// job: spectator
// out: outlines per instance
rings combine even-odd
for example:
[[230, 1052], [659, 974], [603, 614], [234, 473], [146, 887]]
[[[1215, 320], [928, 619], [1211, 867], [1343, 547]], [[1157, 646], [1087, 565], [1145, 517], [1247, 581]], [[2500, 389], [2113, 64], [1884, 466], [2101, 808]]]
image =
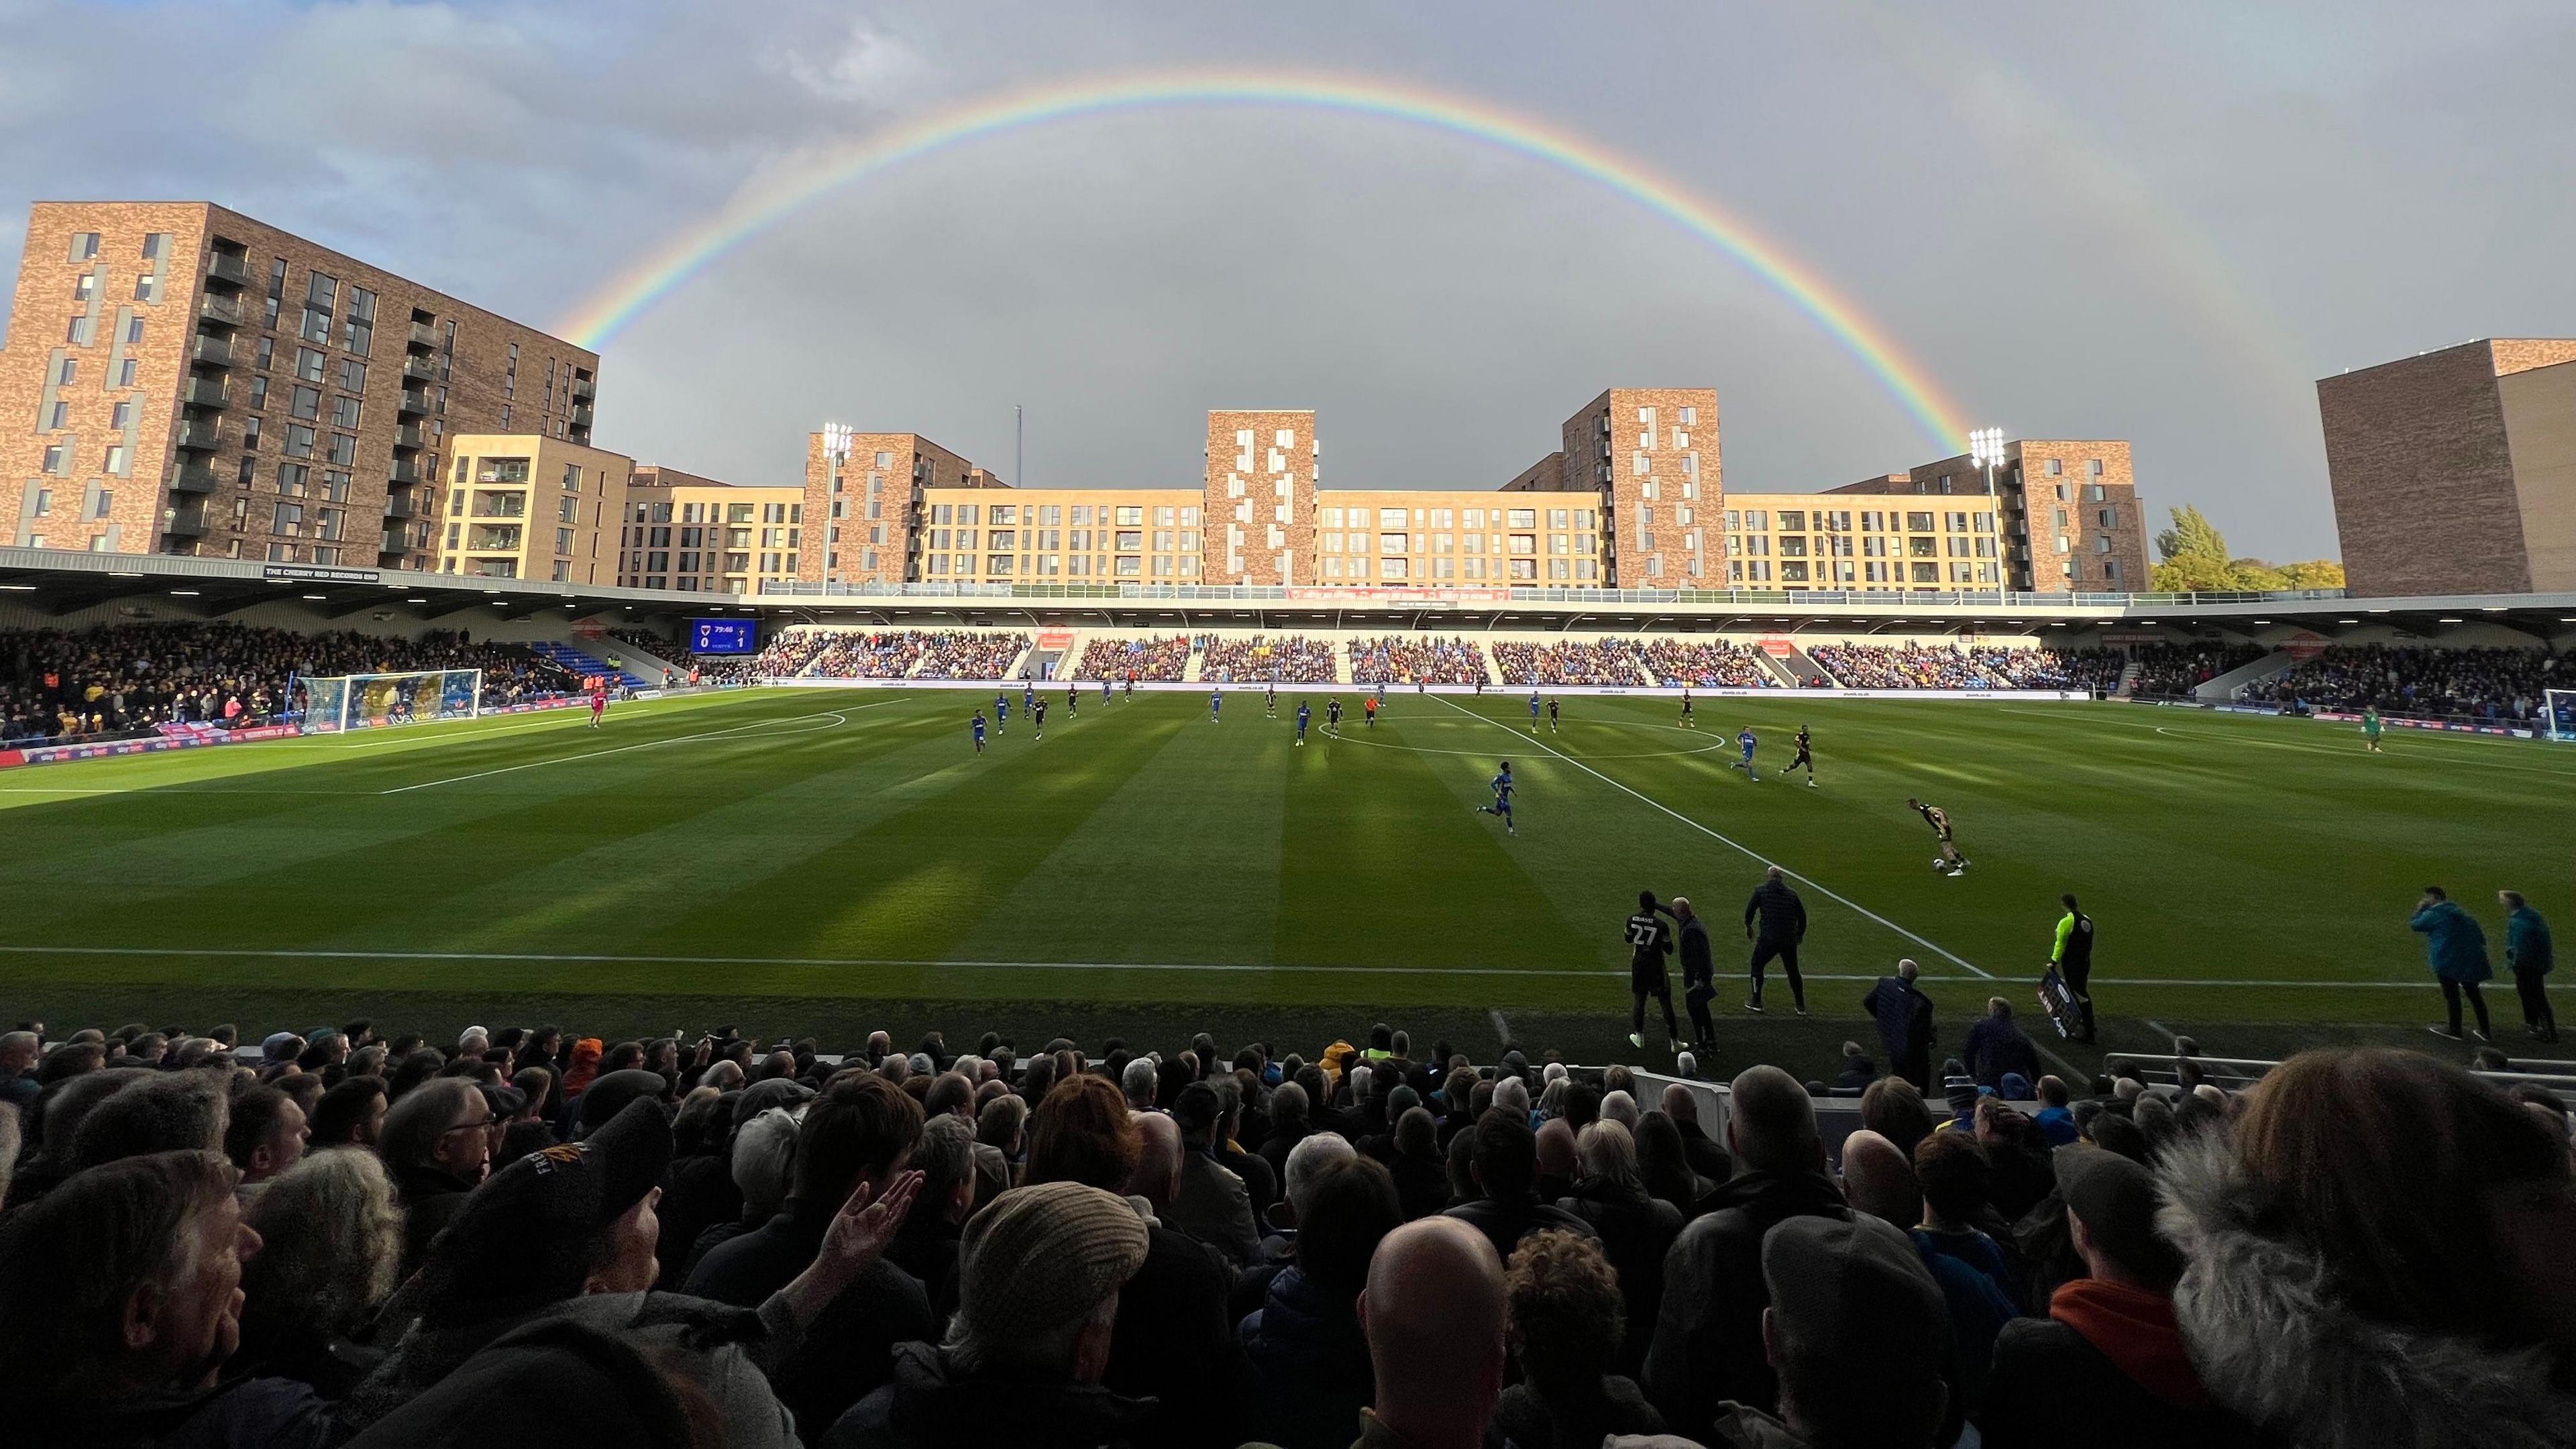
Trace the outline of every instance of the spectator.
[[1776, 1067], [1756, 1066], [1738, 1075], [1731, 1084], [1730, 1145], [1743, 1170], [1711, 1196], [1707, 1211], [1684, 1228], [1666, 1261], [1662, 1307], [1646, 1362], [1644, 1386], [1672, 1432], [1691, 1436], [1705, 1431], [1726, 1399], [1761, 1410], [1776, 1403], [1775, 1381], [1763, 1355], [1763, 1311], [1770, 1303], [1761, 1267], [1763, 1238], [1785, 1220], [1810, 1216], [1848, 1220], [1852, 1213], [1828, 1176], [1811, 1100], [1797, 1081]]
[[1859, 1096], [1878, 1075], [1876, 1067], [1856, 1041], [1847, 1041], [1842, 1045], [1841, 1067], [1834, 1085], [1838, 1094]]
[[1663, 1111], [1672, 1121], [1683, 1142], [1686, 1156], [1692, 1170], [1712, 1184], [1725, 1182], [1733, 1176], [1734, 1159], [1726, 1147], [1708, 1136], [1699, 1124], [1699, 1099], [1692, 1089], [1680, 1083], [1671, 1083], [1665, 1088], [1661, 1101]]
[[1440, 1213], [1449, 1205], [1449, 1189], [1444, 1162], [1437, 1145], [1437, 1121], [1426, 1107], [1414, 1106], [1403, 1112], [1394, 1126], [1395, 1149], [1388, 1164], [1405, 1222]]
[[102, 1100], [82, 1118], [71, 1146], [74, 1170], [83, 1170], [127, 1157], [174, 1151], [222, 1151], [228, 1122], [228, 1106], [223, 1075], [203, 1071], [150, 1077], [131, 1083]]
[[1625, 1307], [1624, 1348], [1602, 1361], [1617, 1372], [1632, 1376], [1642, 1368], [1646, 1344], [1654, 1331], [1661, 1302], [1665, 1257], [1685, 1222], [1681, 1210], [1650, 1195], [1639, 1172], [1633, 1134], [1618, 1122], [1604, 1120], [1584, 1127], [1578, 1141], [1581, 1176], [1573, 1194], [1560, 1199], [1557, 1206], [1583, 1219], [1598, 1236], [1601, 1254], [1612, 1268]]
[[1498, 1102], [1476, 1125], [1470, 1159], [1472, 1175], [1480, 1194], [1476, 1200], [1449, 1208], [1444, 1216], [1460, 1219], [1484, 1234], [1493, 1246], [1498, 1264], [1530, 1232], [1553, 1228], [1592, 1237], [1595, 1231], [1581, 1218], [1541, 1199], [1536, 1189], [1539, 1167], [1537, 1139], [1518, 1110]]
[[19, 1030], [0, 1034], [0, 1103], [24, 1110], [32, 1105], [45, 1084], [37, 1078], [36, 1069], [41, 1052], [41, 1040], [34, 1031]]
[[2042, 1076], [2037, 1084], [2037, 1099], [2041, 1105], [2033, 1120], [2033, 1124], [2050, 1147], [2062, 1147], [2073, 1143], [2078, 1135], [2067, 1084], [2055, 1075]]
[[792, 1188], [798, 1124], [788, 1108], [775, 1106], [759, 1110], [736, 1129], [728, 1164], [744, 1205], [741, 1213], [733, 1222], [712, 1224], [702, 1230], [692, 1245], [671, 1244], [670, 1257], [680, 1263], [679, 1281], [684, 1285], [710, 1252], [737, 1237], [765, 1226], [783, 1210]]
[[[2527, 1034], [2544, 1043], [2559, 1040], [2553, 1012], [2546, 994], [2546, 978], [2554, 968], [2552, 939], [2546, 921], [2528, 905], [2520, 891], [2499, 891], [2499, 902], [2507, 912], [2506, 963], [2515, 980]], [[5, 1039], [0, 1039], [0, 1050], [5, 1050]]]
[[[855, 1191], [864, 1185], [872, 1199], [887, 1197], [919, 1142], [924, 1122], [920, 1107], [899, 1088], [873, 1075], [844, 1071], [808, 1106], [799, 1130], [791, 1198], [778, 1218], [709, 1252], [688, 1280], [688, 1293], [741, 1307], [756, 1307], [789, 1284], [814, 1259]], [[936, 1337], [929, 1296], [921, 1282], [882, 1256], [866, 1265], [772, 1378], [781, 1399], [802, 1423], [829, 1423], [888, 1378], [894, 1345]]]
[[407, 1277], [426, 1260], [435, 1236], [464, 1210], [469, 1193], [488, 1175], [492, 1144], [493, 1115], [481, 1092], [462, 1078], [440, 1078], [421, 1085], [394, 1103], [384, 1117], [379, 1148], [389, 1170], [404, 1214], [403, 1276]]
[[1352, 1449], [1480, 1449], [1504, 1380], [1507, 1300], [1503, 1270], [1488, 1237], [1457, 1218], [1444, 1216], [1403, 1225], [1386, 1236], [1371, 1261], [1358, 1315], [1369, 1346], [1377, 1389], [1374, 1405], [1361, 1414], [1361, 1433]]
[[1910, 1233], [1923, 1219], [1923, 1198], [1913, 1167], [1907, 1156], [1882, 1134], [1864, 1127], [1847, 1136], [1842, 1153], [1842, 1188], [1852, 1211], [1879, 1219]]
[[1637, 1357], [1625, 1339], [1634, 1315], [1622, 1306], [1623, 1279], [1597, 1244], [1564, 1232], [1532, 1233], [1513, 1254], [1506, 1271], [1508, 1338], [1522, 1381], [1502, 1391], [1494, 1416], [1494, 1434], [1520, 1449], [1593, 1449], [1611, 1435], [1661, 1433], [1663, 1422], [1630, 1379], [1615, 1372], [1615, 1365]]
[[2018, 1074], [2026, 1082], [2040, 1076], [2036, 1047], [2014, 1022], [2010, 1003], [2000, 996], [1989, 998], [1987, 1015], [1970, 1028], [1963, 1050], [1963, 1060], [1978, 1086], [1998, 1090], [2006, 1074]]
[[401, 1214], [383, 1164], [372, 1151], [337, 1149], [313, 1153], [291, 1166], [251, 1201], [245, 1219], [264, 1245], [244, 1269], [240, 1343], [233, 1370], [309, 1383], [325, 1400], [342, 1398], [382, 1356], [355, 1341], [395, 1288], [403, 1243]]
[[0, 1363], [8, 1364], [9, 1437], [17, 1443], [108, 1446], [209, 1445], [319, 1446], [330, 1440], [326, 1410], [306, 1385], [271, 1378], [218, 1379], [239, 1343], [240, 1286], [245, 1261], [254, 1260], [262, 1241], [242, 1220], [231, 1167], [210, 1150], [130, 1154], [80, 1173], [0, 1227]]
[[307, 1148], [314, 1151], [343, 1146], [376, 1147], [387, 1112], [386, 1083], [377, 1076], [351, 1075], [324, 1091], [308, 1122]]
[[1759, 1325], [1765, 1355], [1778, 1383], [1778, 1417], [1739, 1402], [1723, 1405], [1709, 1449], [1912, 1449], [1951, 1442], [1945, 1426], [1953, 1421], [1947, 1377], [1957, 1357], [1938, 1290], [1901, 1234], [1872, 1218], [1840, 1221], [1804, 1216], [1784, 1221], [1762, 1240], [1759, 1259], [1768, 1306]]
[[1660, 1109], [1643, 1114], [1635, 1134], [1639, 1174], [1651, 1196], [1672, 1206], [1686, 1221], [1696, 1214], [1700, 1202], [1716, 1185], [1692, 1170], [1680, 1132], [1672, 1118]]
[[260, 1086], [233, 1097], [224, 1138], [224, 1153], [239, 1172], [244, 1189], [262, 1185], [293, 1167], [305, 1153], [309, 1132], [306, 1115], [292, 1099], [275, 1086]]
[[1971, 1136], [1937, 1132], [1916, 1146], [1913, 1165], [1924, 1208], [1923, 1221], [1910, 1235], [1946, 1302], [1960, 1358], [1959, 1409], [1972, 1418], [1977, 1414], [1996, 1335], [2018, 1312], [2015, 1267], [1995, 1241], [1973, 1224], [1988, 1211], [1988, 1165], [1984, 1149]]
[[1295, 1262], [1271, 1278], [1261, 1307], [1244, 1319], [1238, 1332], [1260, 1382], [1251, 1423], [1256, 1436], [1283, 1449], [1337, 1449], [1348, 1442], [1355, 1417], [1375, 1396], [1368, 1345], [1360, 1329], [1356, 1306], [1372, 1257], [1383, 1239], [1403, 1222], [1394, 1183], [1372, 1158], [1349, 1156], [1334, 1159], [1299, 1190]]
[[2576, 1180], [2566, 1141], [2497, 1089], [2426, 1056], [2383, 1048], [2301, 1053], [2251, 1088], [2232, 1140], [2207, 1135], [2171, 1150], [2160, 1174], [2168, 1206], [2160, 1218], [2187, 1264], [2173, 1299], [2184, 1338], [2214, 1401], [2275, 1434], [2316, 1445], [2533, 1446], [2576, 1443], [2576, 1399], [2563, 1376], [2576, 1358], [2576, 1254]]
[[966, 1119], [951, 1112], [929, 1118], [910, 1162], [924, 1175], [920, 1198], [888, 1251], [887, 1258], [915, 1278], [929, 1294], [935, 1321], [945, 1324], [954, 1312], [959, 1291], [958, 1260], [963, 1228], [973, 1210], [977, 1187], [972, 1130]]
[[1863, 998], [1862, 1007], [1875, 1019], [1891, 1073], [1912, 1083], [1920, 1091], [1931, 1090], [1930, 1052], [1936, 1038], [1933, 1004], [1916, 985], [1920, 969], [1911, 958], [1898, 961], [1895, 975], [1880, 978]]
[[1180, 1189], [1163, 1215], [1165, 1222], [1214, 1247], [1237, 1269], [1248, 1268], [1260, 1259], [1260, 1240], [1248, 1194], [1241, 1179], [1217, 1160], [1224, 1107], [1218, 1088], [1202, 1080], [1185, 1087], [1173, 1102], [1172, 1119], [1180, 1131], [1184, 1153], [1180, 1168]]
[[2427, 886], [2410, 920], [2410, 929], [2425, 935], [2429, 964], [2444, 996], [2448, 1017], [2447, 1028], [2435, 1028], [2432, 1033], [2453, 1041], [2462, 1040], [2461, 999], [2464, 993], [2476, 1016], [2478, 1040], [2483, 1043], [2493, 1039], [2489, 1012], [2478, 986], [2493, 976], [2483, 931], [2474, 918], [2449, 898], [2440, 886]]
[[961, 1443], [1001, 1443], [1038, 1449], [1079, 1449], [1122, 1441], [1149, 1409], [1100, 1388], [1114, 1350], [1112, 1328], [1123, 1289], [1142, 1268], [1148, 1253], [1148, 1228], [1115, 1194], [1061, 1180], [1008, 1191], [968, 1224], [960, 1246], [961, 1297], [955, 1321], [944, 1343], [910, 1342], [899, 1347], [893, 1378], [843, 1415], [821, 1442], [828, 1449], [945, 1449]]

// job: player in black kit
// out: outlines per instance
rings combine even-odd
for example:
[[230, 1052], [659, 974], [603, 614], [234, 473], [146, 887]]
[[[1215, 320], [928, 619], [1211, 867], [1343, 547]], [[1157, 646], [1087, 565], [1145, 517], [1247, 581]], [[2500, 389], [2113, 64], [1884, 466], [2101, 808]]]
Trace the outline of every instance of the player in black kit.
[[1794, 741], [1795, 754], [1783, 776], [1803, 766], [1807, 771], [1809, 786], [1814, 787], [1816, 783], [1810, 749], [1810, 735], [1807, 727], [1801, 724]]
[[1644, 1047], [1645, 1002], [1651, 994], [1660, 1004], [1670, 1042], [1682, 1040], [1672, 1002], [1669, 976], [1664, 959], [1674, 954], [1674, 934], [1664, 918], [1671, 914], [1650, 891], [1640, 891], [1638, 911], [1624, 921], [1623, 934], [1632, 951], [1631, 973], [1632, 995], [1632, 1046]]

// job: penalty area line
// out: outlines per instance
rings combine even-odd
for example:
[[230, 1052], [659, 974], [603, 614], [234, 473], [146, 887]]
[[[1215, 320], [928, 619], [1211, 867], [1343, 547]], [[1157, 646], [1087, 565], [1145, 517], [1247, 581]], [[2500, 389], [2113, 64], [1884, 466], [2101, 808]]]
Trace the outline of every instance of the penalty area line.
[[[1849, 909], [1986, 980], [1992, 981], [2001, 979], [1959, 955], [1832, 890], [1814, 878], [1794, 870], [1582, 762], [1533, 736], [1530, 743], [1672, 818], [1767, 866], [1777, 866], [1784, 874]], [[1519, 737], [1518, 732], [1502, 722], [1463, 708], [1443, 696], [1440, 701], [1461, 713]]]
[[[812, 714], [749, 722], [716, 730], [645, 741], [613, 748], [545, 759], [386, 789], [378, 793], [388, 796], [512, 773], [551, 765], [569, 763], [671, 744], [722, 738], [759, 738], [771, 734], [791, 736], [815, 731], [811, 729], [775, 731], [766, 727], [822, 718], [835, 723], [814, 727], [826, 730], [847, 723], [844, 711], [823, 711]], [[890, 699], [876, 704], [849, 707], [848, 713], [898, 702]]]

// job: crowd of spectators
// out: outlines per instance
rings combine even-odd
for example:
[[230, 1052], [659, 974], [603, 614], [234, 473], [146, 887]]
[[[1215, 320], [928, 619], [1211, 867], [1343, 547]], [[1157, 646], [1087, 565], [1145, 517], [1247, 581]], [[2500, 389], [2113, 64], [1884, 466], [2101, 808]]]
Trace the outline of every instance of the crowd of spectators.
[[563, 667], [518, 645], [474, 641], [468, 631], [430, 630], [414, 638], [341, 631], [310, 633], [225, 622], [129, 623], [78, 630], [0, 630], [0, 740], [17, 743], [146, 732], [163, 723], [257, 724], [276, 720], [302, 708], [288, 687], [294, 677], [480, 668], [486, 705], [513, 703], [577, 688], [579, 681]]
[[1842, 687], [1881, 689], [1980, 689], [1998, 687], [1999, 681], [1967, 650], [1958, 646], [1879, 644], [1819, 644], [1807, 646], [1806, 653]]
[[827, 1446], [1597, 1445], [1618, 1434], [1745, 1449], [1953, 1445], [1970, 1424], [1992, 1449], [2075, 1444], [2539, 1449], [2576, 1436], [2576, 1324], [2568, 1316], [2576, 1183], [2565, 1103], [2537, 1086], [2507, 1092], [2419, 1053], [2351, 1048], [2307, 1052], [2232, 1095], [2178, 1059], [2175, 1084], [2002, 1076], [1996, 1093], [1954, 1061], [1939, 1105], [1845, 1049], [1863, 1126], [1826, 1142], [1811, 1087], [1768, 1065], [1735, 1076], [1716, 1132], [1694, 1087], [1507, 1052], [1488, 1065], [1381, 1025], [1306, 1057], [1261, 1043], [1091, 1055], [1062, 1037], [1025, 1056], [993, 1033], [956, 1052], [935, 1032], [907, 1053], [881, 1031], [833, 1056], [812, 1040], [591, 1038], [553, 1026], [468, 1029], [448, 1046], [355, 1023], [243, 1041], [228, 1027], [0, 1034], [0, 1422], [23, 1444], [390, 1446], [549, 1441]]
[[2132, 697], [2180, 698], [2189, 696], [2198, 685], [2262, 658], [2269, 650], [2252, 643], [2193, 642], [2136, 645], [2133, 656], [2140, 669], [2131, 689]]
[[1337, 679], [1336, 652], [1332, 643], [1298, 634], [1237, 637], [1208, 634], [1198, 639], [1202, 680], [1213, 682], [1333, 683]]
[[1474, 641], [1456, 636], [1447, 638], [1425, 635], [1391, 635], [1352, 639], [1348, 645], [1354, 685], [1407, 684], [1471, 685], [1488, 679], [1484, 650]]
[[2547, 688], [2576, 688], [2576, 672], [2547, 650], [2485, 647], [2455, 648], [2375, 645], [2331, 646], [2296, 665], [2267, 689], [2286, 707], [2357, 710], [2370, 705], [2383, 713], [2526, 723], [2542, 717]]
[[1657, 683], [1667, 686], [1759, 688], [1780, 686], [1780, 677], [1768, 667], [1757, 647], [1731, 641], [1663, 637], [1644, 642], [1641, 652], [1647, 668]]
[[809, 672], [819, 677], [884, 679], [907, 677], [928, 648], [928, 636], [912, 631], [824, 631], [819, 637], [825, 641], [808, 661]]
[[914, 678], [979, 680], [1005, 678], [1032, 645], [1029, 634], [954, 630], [923, 635], [922, 660]]
[[1980, 668], [2007, 687], [2038, 689], [2084, 689], [2106, 695], [2117, 686], [2127, 660], [2117, 649], [2099, 648], [2068, 650], [2022, 647], [1981, 646], [1970, 649], [1973, 659]]
[[1518, 640], [1497, 640], [1489, 648], [1507, 686], [1641, 686], [1647, 680], [1634, 643], [1622, 637], [1606, 637], [1597, 641], [1564, 640], [1541, 644]]
[[1094, 680], [1125, 680], [1132, 673], [1139, 682], [1182, 682], [1193, 646], [1185, 635], [1147, 638], [1095, 638], [1088, 640], [1075, 678]]

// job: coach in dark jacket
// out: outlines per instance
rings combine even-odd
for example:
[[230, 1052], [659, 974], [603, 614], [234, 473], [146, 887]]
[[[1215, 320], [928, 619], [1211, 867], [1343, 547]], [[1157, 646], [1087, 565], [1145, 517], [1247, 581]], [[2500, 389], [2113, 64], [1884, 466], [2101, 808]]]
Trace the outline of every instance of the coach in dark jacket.
[[1999, 1089], [2005, 1076], [2018, 1074], [2026, 1082], [2035, 1081], [2041, 1075], [2036, 1047], [2013, 1020], [2010, 1004], [2002, 997], [1990, 997], [1988, 1015], [1970, 1028], [1963, 1050], [1963, 1061], [1980, 1086]]
[[1751, 985], [1750, 1010], [1761, 1011], [1764, 969], [1771, 959], [1779, 959], [1790, 985], [1796, 1009], [1802, 1016], [1806, 1011], [1799, 965], [1799, 947], [1808, 923], [1802, 900], [1786, 883], [1783, 868], [1773, 865], [1748, 899], [1744, 912], [1745, 933], [1754, 943], [1749, 966]]
[[1714, 1040], [1714, 1029], [1708, 1006], [1714, 994], [1713, 955], [1704, 921], [1697, 916], [1687, 898], [1675, 897], [1672, 903], [1679, 925], [1678, 953], [1683, 979], [1685, 1001], [1692, 1028], [1692, 1044], [1706, 1045]]
[[1898, 961], [1896, 976], [1880, 978], [1863, 998], [1862, 1007], [1875, 1019], [1893, 1074], [1912, 1082], [1918, 1090], [1928, 1094], [1932, 1090], [1929, 1054], [1935, 1040], [1934, 1005], [1916, 984], [1919, 968], [1910, 958]]

